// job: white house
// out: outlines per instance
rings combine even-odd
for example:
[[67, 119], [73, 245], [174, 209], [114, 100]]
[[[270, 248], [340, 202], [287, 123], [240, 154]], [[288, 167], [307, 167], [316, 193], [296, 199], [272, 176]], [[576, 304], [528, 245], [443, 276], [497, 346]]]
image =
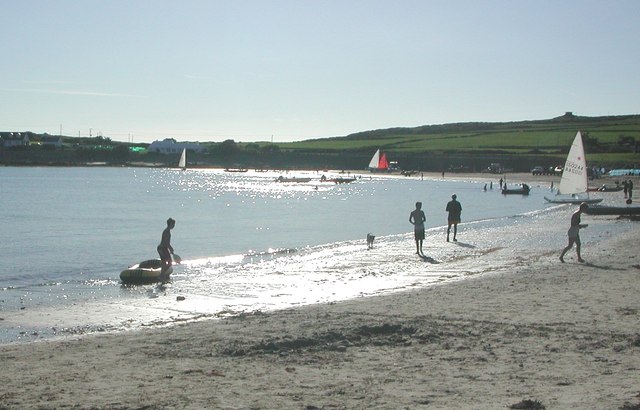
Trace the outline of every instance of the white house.
[[30, 143], [30, 141], [28, 133], [15, 132], [3, 132], [5, 133], [0, 133], [0, 135], [2, 138], [2, 143], [5, 148], [20, 146], [28, 146]]
[[151, 143], [147, 149], [150, 152], [155, 152], [165, 154], [174, 154], [180, 153], [184, 149], [190, 150], [196, 152], [203, 152], [204, 148], [197, 142], [178, 142], [172, 138], [167, 138], [161, 141], [155, 141]]
[[49, 146], [53, 147], [58, 148], [62, 147], [63, 143], [62, 142], [62, 136], [44, 135], [43, 134], [41, 141], [42, 146]]

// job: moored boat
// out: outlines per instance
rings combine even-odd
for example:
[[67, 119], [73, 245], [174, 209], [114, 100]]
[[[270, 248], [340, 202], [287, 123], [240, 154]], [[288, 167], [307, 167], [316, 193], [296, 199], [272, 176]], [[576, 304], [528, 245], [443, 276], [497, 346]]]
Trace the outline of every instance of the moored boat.
[[274, 181], [278, 182], [289, 183], [287, 182], [296, 183], [306, 183], [311, 181], [311, 178], [303, 177], [286, 177], [280, 176]]
[[332, 178], [327, 181], [332, 182], [333, 182], [337, 184], [350, 183], [355, 181], [356, 179], [355, 177], [349, 178], [342, 177], [338, 177], [336, 178]]
[[589, 193], [590, 192], [618, 192], [623, 190], [623, 187], [618, 185], [614, 186], [609, 186], [603, 185], [600, 187], [592, 187], [588, 188]]
[[509, 189], [505, 187], [501, 191], [503, 195], [515, 194], [524, 195], [529, 195], [530, 191], [530, 187], [526, 184], [522, 184], [521, 188], [515, 189]]

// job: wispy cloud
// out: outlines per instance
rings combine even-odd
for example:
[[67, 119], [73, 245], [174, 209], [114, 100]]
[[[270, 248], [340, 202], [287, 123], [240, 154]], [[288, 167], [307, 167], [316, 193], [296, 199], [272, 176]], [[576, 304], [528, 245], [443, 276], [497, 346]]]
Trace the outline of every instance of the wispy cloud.
[[188, 79], [199, 80], [210, 80], [211, 78], [209, 77], [197, 75], [188, 74], [184, 74], [183, 76]]
[[105, 97], [111, 97], [120, 98], [124, 97], [131, 98], [131, 97], [138, 98], [143, 98], [144, 96], [132, 94], [118, 93], [110, 93], [90, 91], [72, 90], [39, 89], [33, 88], [2, 88], [0, 90], [12, 92], [33, 93], [51, 94], [58, 95], [86, 96]]
[[68, 85], [78, 84], [77, 82], [66, 80], [22, 80], [22, 83], [26, 84], [35, 85], [65, 85], [70, 86]]

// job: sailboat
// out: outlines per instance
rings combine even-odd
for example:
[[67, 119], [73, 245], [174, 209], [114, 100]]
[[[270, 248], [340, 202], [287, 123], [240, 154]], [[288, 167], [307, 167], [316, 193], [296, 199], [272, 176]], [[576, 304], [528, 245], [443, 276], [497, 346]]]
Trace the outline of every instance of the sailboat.
[[581, 133], [578, 131], [571, 146], [563, 171], [557, 194], [554, 198], [544, 198], [551, 203], [563, 203], [578, 204], [584, 202], [590, 204], [601, 202], [603, 199], [589, 199], [588, 186], [587, 169], [583, 143]]
[[378, 149], [372, 158], [368, 166], [371, 172], [389, 172], [389, 164], [386, 157], [386, 153], [381, 153], [380, 149]]
[[184, 171], [185, 169], [186, 171], [186, 149], [183, 149], [178, 165], [178, 167]]

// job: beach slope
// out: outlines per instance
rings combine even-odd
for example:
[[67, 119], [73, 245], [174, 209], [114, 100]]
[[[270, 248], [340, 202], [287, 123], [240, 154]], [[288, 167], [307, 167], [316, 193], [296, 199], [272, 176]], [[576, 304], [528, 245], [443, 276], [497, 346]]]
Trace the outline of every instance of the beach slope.
[[542, 255], [516, 267], [421, 290], [322, 305], [130, 332], [0, 346], [0, 408], [276, 408], [297, 409], [336, 408], [368, 408], [491, 409], [541, 404], [547, 408], [616, 409], [640, 403], [640, 271], [637, 253], [640, 231], [636, 230], [584, 247], [583, 256], [592, 263], [577, 264], [572, 250], [565, 264], [558, 262], [559, 251]]

